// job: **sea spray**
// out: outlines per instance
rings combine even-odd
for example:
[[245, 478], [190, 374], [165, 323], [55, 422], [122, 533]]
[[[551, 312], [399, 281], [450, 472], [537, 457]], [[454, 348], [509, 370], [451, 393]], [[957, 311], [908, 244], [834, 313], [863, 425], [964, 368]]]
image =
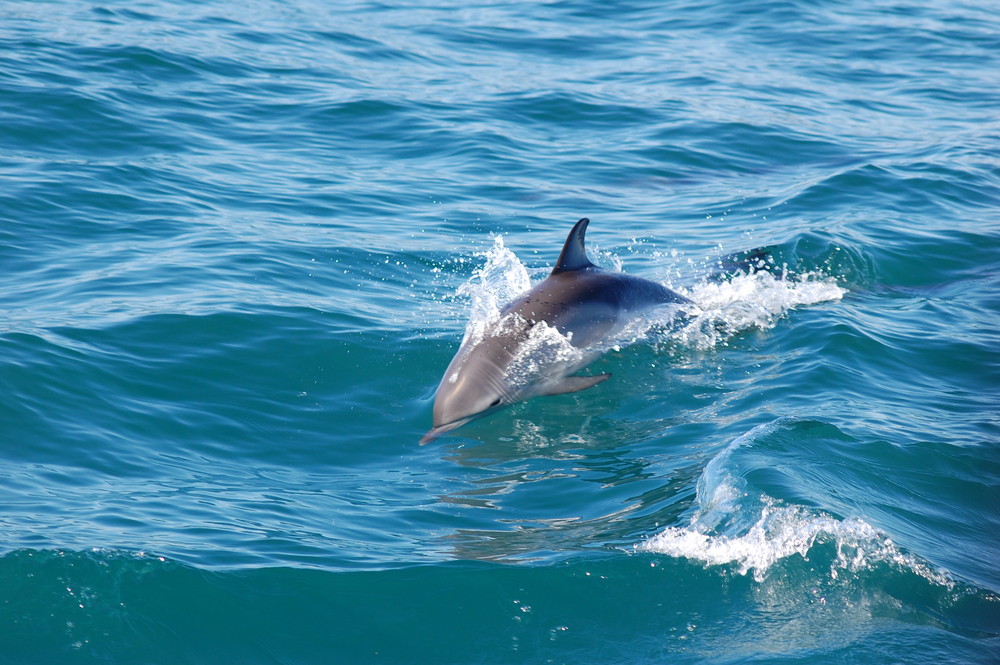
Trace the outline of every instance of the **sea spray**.
[[503, 307], [521, 293], [529, 289], [531, 285], [527, 269], [511, 250], [505, 246], [502, 236], [496, 234], [493, 238], [493, 246], [487, 250], [476, 255], [486, 259], [485, 263], [476, 270], [470, 279], [459, 287], [457, 295], [467, 298], [471, 305], [463, 343], [482, 338], [487, 328], [499, 318]]

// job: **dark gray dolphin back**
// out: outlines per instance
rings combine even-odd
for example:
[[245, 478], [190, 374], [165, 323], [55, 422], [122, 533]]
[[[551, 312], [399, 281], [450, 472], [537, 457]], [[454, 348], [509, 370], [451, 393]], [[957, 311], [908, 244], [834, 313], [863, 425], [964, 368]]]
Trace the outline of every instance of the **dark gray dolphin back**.
[[[608, 273], [590, 261], [586, 254], [585, 234], [590, 222], [589, 218], [582, 218], [574, 226], [570, 232], [548, 280], [532, 291], [547, 290], [544, 286], [551, 285], [556, 291], [559, 280], [569, 278], [566, 273], [586, 271], [584, 275], [579, 276], [587, 285], [576, 284], [572, 282], [564, 283], [561, 290], [587, 290], [593, 298], [592, 285], [599, 284], [609, 300], [613, 300], [619, 306], [634, 310], [662, 303], [692, 303], [689, 299], [657, 283], [641, 278], [622, 274]], [[564, 293], [561, 301], [575, 300]], [[514, 309], [518, 303], [509, 304], [507, 310]], [[600, 276], [593, 275], [596, 271]]]

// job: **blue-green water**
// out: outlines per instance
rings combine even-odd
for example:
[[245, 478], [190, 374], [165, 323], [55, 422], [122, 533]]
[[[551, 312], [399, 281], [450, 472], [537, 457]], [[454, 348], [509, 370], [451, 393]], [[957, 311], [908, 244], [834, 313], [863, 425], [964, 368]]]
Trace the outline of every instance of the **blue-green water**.
[[[645, 0], [507, 3], [229, 2], [8, 2], [0, 10], [0, 663], [1000, 663], [1000, 15], [993, 1], [654, 2]], [[550, 267], [572, 222], [585, 215], [594, 261], [682, 289], [700, 305], [699, 317], [635, 334], [594, 364], [614, 378], [584, 393], [532, 400], [475, 422], [423, 448], [435, 386], [466, 330]], [[705, 281], [717, 256], [767, 246], [785, 273]]]

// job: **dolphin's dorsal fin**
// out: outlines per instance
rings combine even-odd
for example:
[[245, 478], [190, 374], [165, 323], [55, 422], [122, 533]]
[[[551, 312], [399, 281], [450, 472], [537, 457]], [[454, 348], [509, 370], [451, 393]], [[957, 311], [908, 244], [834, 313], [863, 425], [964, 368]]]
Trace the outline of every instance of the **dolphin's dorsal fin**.
[[570, 232], [555, 266], [552, 271], [553, 274], [566, 271], [581, 270], [595, 266], [587, 257], [585, 247], [585, 233], [590, 220], [582, 217], [574, 226]]

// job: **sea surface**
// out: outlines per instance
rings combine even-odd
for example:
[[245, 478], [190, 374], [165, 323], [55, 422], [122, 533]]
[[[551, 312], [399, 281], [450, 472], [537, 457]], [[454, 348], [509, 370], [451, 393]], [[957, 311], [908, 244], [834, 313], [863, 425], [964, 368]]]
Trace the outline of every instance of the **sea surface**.
[[[1000, 663], [1000, 10], [995, 0], [695, 0], [135, 1], [5, 0], [0, 7], [0, 664], [303, 664]], [[423, 447], [436, 386], [463, 337], [550, 269], [573, 222], [587, 216], [590, 257], [601, 266], [662, 282], [696, 301], [692, 312], [632, 328], [586, 370], [614, 375], [589, 391], [532, 400], [472, 422]], [[730, 258], [759, 248], [776, 269], [749, 275]]]

